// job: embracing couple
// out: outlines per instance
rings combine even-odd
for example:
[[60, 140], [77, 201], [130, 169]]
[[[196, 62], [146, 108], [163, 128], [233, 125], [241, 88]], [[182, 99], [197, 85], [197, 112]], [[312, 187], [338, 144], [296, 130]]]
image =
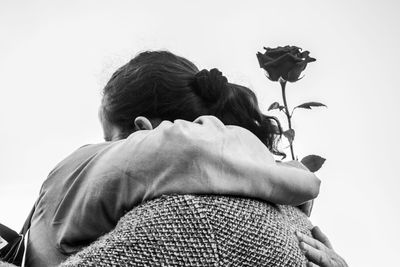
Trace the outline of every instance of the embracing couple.
[[[103, 128], [105, 143], [82, 146], [56, 166], [43, 184], [33, 210], [26, 223], [26, 252], [24, 260], [25, 266], [54, 266], [62, 263], [67, 266], [172, 265], [198, 265], [195, 259], [212, 266], [233, 264], [226, 259], [219, 261], [228, 251], [222, 247], [234, 247], [228, 256], [237, 259], [236, 265], [250, 264], [259, 266], [347, 266], [343, 259], [334, 252], [326, 236], [308, 221], [312, 201], [319, 193], [320, 180], [297, 161], [281, 163], [274, 160], [273, 155], [283, 155], [276, 147], [281, 134], [280, 124], [276, 119], [261, 113], [254, 93], [246, 87], [231, 83], [216, 69], [200, 71], [191, 61], [166, 51], [142, 52], [114, 73], [104, 89], [99, 115]], [[245, 226], [254, 222], [253, 235], [244, 242], [244, 231], [223, 223], [230, 221], [235, 225]], [[225, 232], [236, 239], [214, 242]], [[150, 244], [158, 244], [155, 254], [150, 255]], [[275, 259], [268, 259], [269, 250], [277, 253]], [[157, 240], [156, 230], [166, 234]], [[217, 216], [219, 230], [212, 225]], [[212, 251], [210, 255], [204, 253], [206, 246]], [[170, 220], [164, 226], [157, 220]], [[191, 220], [200, 213], [196, 224]], [[281, 241], [272, 243], [274, 235]], [[181, 230], [184, 237], [177, 241]], [[131, 251], [141, 251], [135, 257]], [[274, 214], [264, 221], [266, 214]], [[213, 254], [220, 255], [214, 259]]]

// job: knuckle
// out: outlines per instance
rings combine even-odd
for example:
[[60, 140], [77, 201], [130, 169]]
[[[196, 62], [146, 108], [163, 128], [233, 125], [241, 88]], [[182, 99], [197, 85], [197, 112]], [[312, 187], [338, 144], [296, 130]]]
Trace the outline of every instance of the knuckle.
[[319, 254], [318, 259], [318, 263], [319, 263], [323, 264], [326, 260], [324, 256], [325, 255]]
[[332, 266], [332, 263], [330, 258], [325, 254], [321, 254], [319, 257], [319, 264], [320, 262], [321, 266], [330, 267]]
[[322, 262], [323, 266], [329, 267], [336, 266], [335, 263], [335, 262], [332, 258], [326, 257], [324, 258], [324, 262]]

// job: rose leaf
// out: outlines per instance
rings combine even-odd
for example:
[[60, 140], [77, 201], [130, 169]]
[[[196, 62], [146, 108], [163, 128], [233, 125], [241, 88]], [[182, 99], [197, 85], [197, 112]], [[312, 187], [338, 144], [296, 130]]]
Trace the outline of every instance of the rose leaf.
[[317, 155], [308, 155], [301, 160], [301, 163], [307, 167], [311, 172], [315, 172], [319, 170], [322, 166], [324, 163], [326, 159]]
[[311, 109], [313, 107], [323, 107], [321, 106], [327, 107], [326, 105], [318, 102], [307, 102], [305, 103], [304, 103], [296, 107], [296, 108]]
[[294, 139], [295, 135], [295, 131], [293, 129], [289, 129], [285, 131], [284, 130], [283, 134], [289, 141], [289, 143], [292, 143]]
[[268, 111], [276, 109], [280, 109], [280, 104], [277, 102], [272, 103], [269, 107], [268, 110]]

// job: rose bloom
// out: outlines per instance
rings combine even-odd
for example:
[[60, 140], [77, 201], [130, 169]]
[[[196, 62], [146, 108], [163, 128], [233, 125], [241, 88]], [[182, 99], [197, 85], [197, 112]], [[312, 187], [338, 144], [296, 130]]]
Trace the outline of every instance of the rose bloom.
[[264, 54], [257, 52], [257, 57], [261, 68], [265, 70], [269, 79], [273, 81], [277, 81], [281, 78], [287, 81], [292, 82], [299, 80], [301, 73], [306, 67], [309, 62], [317, 61], [316, 59], [309, 56], [309, 51], [304, 51], [300, 48], [295, 46], [283, 46], [285, 47], [269, 48], [263, 48], [266, 50]]

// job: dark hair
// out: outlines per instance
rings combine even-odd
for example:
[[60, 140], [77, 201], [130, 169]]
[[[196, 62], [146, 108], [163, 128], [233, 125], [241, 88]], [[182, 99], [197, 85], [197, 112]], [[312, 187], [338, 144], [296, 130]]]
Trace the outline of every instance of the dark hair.
[[214, 115], [227, 125], [236, 125], [247, 129], [257, 136], [274, 154], [283, 155], [277, 148], [277, 142], [281, 136], [282, 131], [279, 122], [276, 118], [264, 115], [260, 112], [255, 94], [249, 88], [228, 82], [221, 72], [216, 69], [199, 71], [197, 67], [190, 61], [166, 51], [147, 51], [139, 54], [129, 62], [115, 72], [103, 90], [103, 114], [107, 120], [121, 129], [123, 133], [122, 139], [134, 132], [134, 118], [138, 116], [173, 121], [177, 119], [192, 121], [202, 115]]

